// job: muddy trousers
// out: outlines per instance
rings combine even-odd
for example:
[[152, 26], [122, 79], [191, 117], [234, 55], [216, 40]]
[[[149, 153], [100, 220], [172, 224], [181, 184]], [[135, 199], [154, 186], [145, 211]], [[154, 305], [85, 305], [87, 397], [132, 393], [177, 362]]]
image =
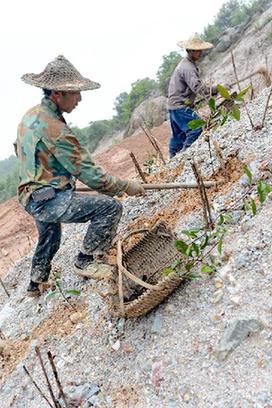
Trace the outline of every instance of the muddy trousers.
[[102, 253], [110, 248], [111, 242], [115, 235], [122, 212], [122, 207], [121, 203], [113, 198], [102, 195], [92, 195], [72, 193], [69, 204], [66, 210], [63, 214], [59, 215], [59, 200], [54, 198], [48, 201], [36, 203], [31, 199], [26, 209], [35, 219], [39, 235], [38, 241], [32, 261], [31, 274], [31, 281], [39, 283], [44, 282], [48, 280], [51, 268], [51, 262], [54, 256], [60, 247], [61, 237], [61, 223], [81, 223], [90, 222], [82, 244], [81, 252], [88, 254]]

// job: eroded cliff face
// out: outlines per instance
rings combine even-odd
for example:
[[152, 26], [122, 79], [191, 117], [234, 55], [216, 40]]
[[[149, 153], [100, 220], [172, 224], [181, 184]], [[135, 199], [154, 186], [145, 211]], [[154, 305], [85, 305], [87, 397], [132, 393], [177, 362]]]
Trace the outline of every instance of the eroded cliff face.
[[[234, 71], [231, 56], [231, 51], [233, 54], [236, 68], [239, 79], [247, 76], [257, 71], [261, 65], [265, 66], [271, 73], [272, 69], [272, 4], [264, 13], [255, 16], [252, 21], [246, 25], [244, 29], [238, 28], [228, 30], [221, 38], [217, 45], [203, 60], [200, 65], [204, 76], [213, 82], [218, 83], [229, 84], [235, 81]], [[258, 92], [265, 84], [265, 78], [261, 75], [257, 75], [253, 77], [253, 85]], [[243, 85], [248, 84], [249, 81], [241, 83]]]

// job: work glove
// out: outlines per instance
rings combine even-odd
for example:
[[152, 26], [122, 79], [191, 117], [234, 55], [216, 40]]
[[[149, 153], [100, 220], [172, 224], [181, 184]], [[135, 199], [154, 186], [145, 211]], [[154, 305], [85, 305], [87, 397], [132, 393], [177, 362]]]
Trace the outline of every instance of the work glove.
[[141, 184], [135, 181], [129, 180], [127, 186], [125, 190], [124, 190], [126, 194], [127, 194], [130, 196], [141, 195], [145, 195], [145, 190]]

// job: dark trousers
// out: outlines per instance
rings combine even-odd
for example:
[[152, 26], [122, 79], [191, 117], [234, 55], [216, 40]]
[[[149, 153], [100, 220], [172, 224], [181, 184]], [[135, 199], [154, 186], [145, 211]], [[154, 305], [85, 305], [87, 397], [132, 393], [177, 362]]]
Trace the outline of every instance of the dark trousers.
[[[35, 202], [32, 198], [27, 205], [26, 209], [35, 219], [39, 235], [38, 242], [32, 261], [31, 276], [31, 280], [38, 283], [47, 281], [50, 273], [52, 260], [59, 248], [61, 239], [61, 223], [84, 223], [90, 221], [86, 234], [83, 241], [82, 251], [87, 254], [100, 253], [109, 249], [112, 240], [116, 234], [117, 229], [122, 213], [122, 206], [120, 202], [113, 198], [103, 195], [93, 195], [73, 193], [63, 191], [56, 194], [55, 198], [41, 202]], [[61, 211], [60, 206], [65, 203], [67, 208], [63, 214]], [[65, 198], [69, 199], [70, 203], [65, 202]], [[61, 201], [59, 198], [61, 194]]]
[[200, 119], [194, 110], [189, 107], [186, 107], [173, 110], [169, 110], [171, 128], [172, 130], [172, 135], [169, 142], [169, 154], [170, 158], [174, 157], [179, 151], [186, 149], [201, 135], [202, 129], [200, 128], [193, 130], [188, 126], [188, 122], [196, 119]]

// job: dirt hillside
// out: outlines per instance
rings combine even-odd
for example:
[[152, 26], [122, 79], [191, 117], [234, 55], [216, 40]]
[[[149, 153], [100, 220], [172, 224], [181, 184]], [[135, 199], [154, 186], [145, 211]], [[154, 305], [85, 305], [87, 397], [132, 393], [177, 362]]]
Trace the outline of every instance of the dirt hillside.
[[35, 225], [32, 219], [19, 204], [16, 198], [12, 198], [5, 202], [0, 204], [0, 276], [5, 275], [11, 265], [27, 253], [28, 253], [36, 239], [36, 232]]

